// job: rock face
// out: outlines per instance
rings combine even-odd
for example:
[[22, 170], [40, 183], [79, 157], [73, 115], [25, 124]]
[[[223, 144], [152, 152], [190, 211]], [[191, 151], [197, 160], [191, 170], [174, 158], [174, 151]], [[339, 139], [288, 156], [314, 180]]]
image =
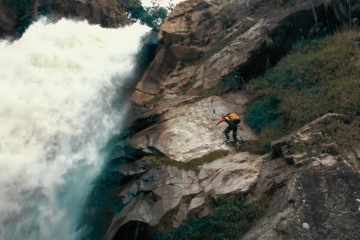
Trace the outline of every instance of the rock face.
[[[357, 183], [360, 179], [359, 164], [357, 156], [353, 153], [347, 153], [339, 154], [335, 144], [326, 144], [322, 142], [321, 129], [334, 120], [344, 118], [340, 114], [327, 114], [302, 128], [293, 134], [272, 143], [273, 150], [277, 153], [279, 144], [283, 144], [280, 154], [286, 157], [268, 161], [267, 170], [271, 166], [279, 165], [279, 161], [286, 162], [291, 165], [275, 167], [283, 169], [282, 177], [283, 185], [276, 193], [266, 216], [262, 218], [255, 227], [246, 234], [243, 239], [357, 239], [360, 235], [360, 231], [357, 226], [360, 222], [360, 187]], [[267, 174], [266, 178], [259, 177], [258, 188], [253, 192], [263, 191], [268, 182], [269, 176], [278, 186], [281, 180], [276, 178], [276, 174]], [[289, 148], [293, 143], [302, 144], [307, 147], [305, 152], [289, 154]]]
[[87, 20], [91, 24], [98, 24], [104, 27], [116, 27], [123, 26], [129, 22], [126, 13], [123, 8], [122, 10], [120, 5], [117, 1], [101, 0], [73, 0], [69, 1], [50, 1], [50, 7], [55, 18], [59, 18], [63, 17], [70, 18], [75, 18], [81, 20]]
[[[264, 193], [273, 195], [267, 214], [241, 239], [347, 239], [351, 231], [351, 239], [357, 239], [360, 235], [358, 228], [360, 221], [360, 187], [357, 183], [360, 179], [360, 167], [358, 151], [340, 153], [336, 143], [331, 143], [324, 142], [322, 131], [334, 121], [342, 121], [345, 116], [333, 113], [319, 118], [291, 134], [271, 143], [272, 153], [263, 156], [253, 155], [246, 152], [235, 153], [210, 163], [199, 166], [197, 171], [179, 169], [173, 166], [161, 165], [155, 165], [146, 161], [138, 161], [124, 165], [117, 170], [128, 176], [138, 176], [138, 180], [130, 182], [121, 192], [118, 196], [126, 206], [114, 218], [108, 230], [104, 239], [121, 239], [120, 231], [125, 224], [133, 223], [137, 221], [150, 227], [155, 227], [164, 215], [171, 210], [175, 211], [172, 220], [172, 226], [177, 227], [181, 225], [190, 211], [203, 205], [207, 196], [215, 197], [230, 193], [241, 193], [247, 196], [248, 201], [259, 199]], [[133, 144], [141, 146], [141, 142], [134, 141], [145, 134], [143, 131], [133, 136]], [[167, 111], [162, 117], [161, 122], [171, 118], [175, 112]], [[212, 97], [213, 101], [225, 101], [219, 97]], [[293, 145], [301, 146], [294, 152]], [[184, 112], [178, 111], [182, 117]], [[187, 105], [186, 110], [191, 109]], [[203, 101], [208, 102], [209, 98]]]
[[[215, 197], [222, 194], [237, 192], [240, 193], [246, 193], [250, 191], [256, 183], [259, 176], [260, 168], [264, 160], [261, 156], [252, 155], [248, 153], [239, 153], [215, 161], [209, 164], [205, 164], [199, 167], [200, 172], [182, 170], [172, 166], [160, 166], [153, 168], [142, 174], [138, 181], [134, 182], [121, 192], [119, 197], [123, 199], [123, 203], [127, 204], [125, 208], [118, 214], [114, 218], [105, 238], [109, 240], [113, 238], [119, 228], [124, 224], [130, 221], [140, 221], [155, 226], [166, 212], [180, 205], [173, 223], [174, 226], [179, 226], [186, 217], [189, 211], [204, 204], [207, 194]], [[192, 196], [190, 200], [186, 201], [181, 200], [186, 196]]]
[[[261, 72], [267, 63], [273, 63], [286, 54], [296, 40], [307, 35], [311, 27], [331, 16], [334, 24], [341, 23], [348, 19], [346, 1], [331, 1], [324, 8], [324, 0], [275, 1], [233, 1], [227, 0], [217, 1], [193, 0], [180, 3], [163, 22], [158, 35], [159, 43], [156, 56], [137, 84], [132, 100], [139, 106], [149, 106], [148, 110], [141, 115], [141, 119], [149, 119], [150, 124], [137, 124], [138, 130], [127, 137], [130, 144], [147, 154], [170, 158], [181, 163], [188, 163], [215, 150], [228, 150], [231, 155], [198, 167], [198, 172], [179, 169], [172, 166], [139, 167], [139, 163], [131, 163], [122, 170], [132, 174], [139, 174], [138, 180], [130, 182], [119, 195], [126, 207], [115, 216], [104, 239], [121, 239], [121, 226], [138, 221], [154, 228], [168, 211], [173, 211], [172, 226], [177, 227], [181, 225], [190, 211], [204, 205], [207, 197], [233, 193], [244, 193], [248, 201], [254, 201], [266, 194], [273, 196], [268, 212], [243, 238], [250, 239], [346, 239], [351, 231], [351, 238], [358, 239], [360, 232], [357, 227], [360, 220], [359, 208], [360, 204], [359, 188], [356, 184], [360, 177], [359, 151], [340, 153], [337, 144], [323, 140], [322, 130], [330, 123], [345, 118], [338, 114], [327, 114], [291, 134], [271, 143], [272, 153], [262, 156], [253, 155], [247, 152], [236, 153], [233, 148], [223, 144], [224, 138], [222, 132], [226, 125], [214, 126], [218, 119], [228, 111], [236, 111], [242, 120], [247, 99], [242, 91], [235, 91], [233, 84], [226, 85], [226, 81], [235, 81], [238, 86], [244, 84], [248, 75]], [[245, 141], [254, 140], [256, 135], [242, 121], [238, 133]], [[223, 92], [234, 91], [216, 96], [205, 92], [221, 86]], [[356, 7], [352, 5], [350, 12], [356, 16]]]
[[[348, 20], [347, 13], [348, 6], [345, 1], [329, 2], [325, 8], [323, 0], [280, 1], [276, 0], [264, 1], [260, 0], [248, 1], [233, 1], [227, 0], [217, 1], [193, 0], [179, 3], [160, 27], [159, 38], [160, 45], [156, 58], [138, 83], [133, 98], [138, 105], [148, 101], [156, 95], [170, 89], [173, 94], [182, 95], [181, 86], [189, 85], [187, 92], [196, 95], [199, 89], [209, 89], [214, 87], [230, 74], [238, 84], [242, 84], [241, 80], [253, 74], [258, 73], [265, 69], [266, 63], [274, 63], [288, 52], [295, 41], [302, 37], [306, 38], [309, 30], [318, 22], [325, 22], [330, 15], [334, 25]], [[357, 16], [358, 8], [354, 5], [351, 9], [352, 16]]]
[[[231, 111], [236, 111], [242, 115], [241, 105], [237, 105], [227, 102], [223, 98], [214, 96], [191, 104], [186, 104], [178, 106], [168, 106], [169, 103], [164, 102], [164, 107], [166, 107], [166, 113], [162, 115], [158, 123], [138, 133], [130, 139], [130, 143], [142, 149], [146, 152], [156, 154], [160, 153], [174, 160], [182, 162], [186, 162], [199, 157], [216, 150], [224, 150], [233, 151], [235, 150], [224, 143], [225, 138], [222, 132], [228, 125], [225, 123], [216, 127], [217, 121], [224, 115]], [[238, 136], [243, 136], [244, 140], [254, 139], [253, 133], [244, 123], [240, 123], [241, 129], [238, 130]]]
[[[117, 1], [101, 0], [79, 0], [57, 1], [54, 0], [44, 1], [39, 0], [31, 1], [31, 6], [29, 3], [29, 12], [22, 13], [17, 17], [17, 11], [14, 7], [10, 7], [6, 0], [0, 0], [0, 38], [13, 37], [16, 33], [15, 28], [19, 18], [30, 17], [35, 20], [38, 16], [38, 10], [42, 3], [46, 3], [51, 10], [50, 18], [57, 20], [63, 17], [68, 18], [82, 20], [86, 20], [91, 24], [98, 24], [104, 27], [119, 27], [129, 23], [129, 21], [125, 11]], [[22, 5], [27, 3], [18, 3]]]
[[0, 38], [3, 38], [10, 35], [13, 35], [14, 31], [14, 28], [16, 24], [16, 15], [14, 11], [12, 11], [7, 7], [6, 6], [4, 0], [0, 0]]

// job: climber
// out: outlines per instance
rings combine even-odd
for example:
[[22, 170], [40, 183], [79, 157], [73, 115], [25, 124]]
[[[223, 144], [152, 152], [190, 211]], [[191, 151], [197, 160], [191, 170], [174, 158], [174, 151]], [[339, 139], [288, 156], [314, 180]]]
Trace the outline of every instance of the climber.
[[228, 126], [223, 132], [228, 142], [230, 142], [230, 139], [229, 134], [232, 129], [233, 132], [233, 140], [236, 142], [238, 142], [238, 140], [236, 136], [237, 130], [237, 126], [241, 121], [239, 117], [236, 113], [232, 112], [230, 112], [221, 118], [216, 125], [217, 125], [224, 121], [228, 124]]

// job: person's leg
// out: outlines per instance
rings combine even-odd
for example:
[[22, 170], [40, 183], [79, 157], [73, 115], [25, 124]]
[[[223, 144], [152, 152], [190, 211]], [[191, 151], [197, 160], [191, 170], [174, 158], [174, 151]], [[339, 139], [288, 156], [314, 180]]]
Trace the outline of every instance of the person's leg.
[[229, 134], [232, 128], [229, 123], [229, 126], [222, 132], [224, 133], [227, 140], [230, 140]]
[[240, 122], [240, 119], [236, 119], [232, 121], [229, 124], [230, 127], [231, 125], [231, 129], [233, 132], [233, 139], [236, 143], [238, 141], [237, 136], [237, 126]]
[[237, 125], [234, 129], [233, 127], [233, 138], [235, 142], [238, 142], [237, 135]]

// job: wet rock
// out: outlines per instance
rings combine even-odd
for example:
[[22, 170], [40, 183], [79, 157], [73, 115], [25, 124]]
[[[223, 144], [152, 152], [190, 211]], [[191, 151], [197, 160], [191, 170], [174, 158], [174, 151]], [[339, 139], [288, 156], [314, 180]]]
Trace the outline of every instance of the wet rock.
[[15, 11], [14, 11], [7, 6], [6, 7], [5, 2], [4, 0], [0, 0], [0, 39], [1, 39], [8, 36], [13, 36], [15, 33], [14, 27], [16, 26], [17, 18]]
[[147, 171], [154, 166], [154, 163], [150, 161], [145, 161], [141, 160], [143, 161], [138, 161], [130, 163], [125, 163], [121, 164], [118, 168], [118, 171], [127, 176], [132, 176], [134, 175], [143, 173]]

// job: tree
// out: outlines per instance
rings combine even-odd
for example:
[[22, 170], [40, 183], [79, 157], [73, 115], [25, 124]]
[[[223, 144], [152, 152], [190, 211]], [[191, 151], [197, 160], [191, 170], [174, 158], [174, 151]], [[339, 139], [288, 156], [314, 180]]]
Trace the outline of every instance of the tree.
[[133, 22], [140, 21], [141, 24], [145, 24], [150, 27], [156, 29], [157, 29], [162, 20], [167, 16], [168, 12], [166, 8], [162, 7], [160, 7], [160, 3], [159, 0], [153, 0], [152, 3], [153, 7], [144, 7], [140, 4], [138, 4], [139, 0], [133, 0], [132, 4], [131, 4], [125, 9], [128, 14], [129, 19]]

